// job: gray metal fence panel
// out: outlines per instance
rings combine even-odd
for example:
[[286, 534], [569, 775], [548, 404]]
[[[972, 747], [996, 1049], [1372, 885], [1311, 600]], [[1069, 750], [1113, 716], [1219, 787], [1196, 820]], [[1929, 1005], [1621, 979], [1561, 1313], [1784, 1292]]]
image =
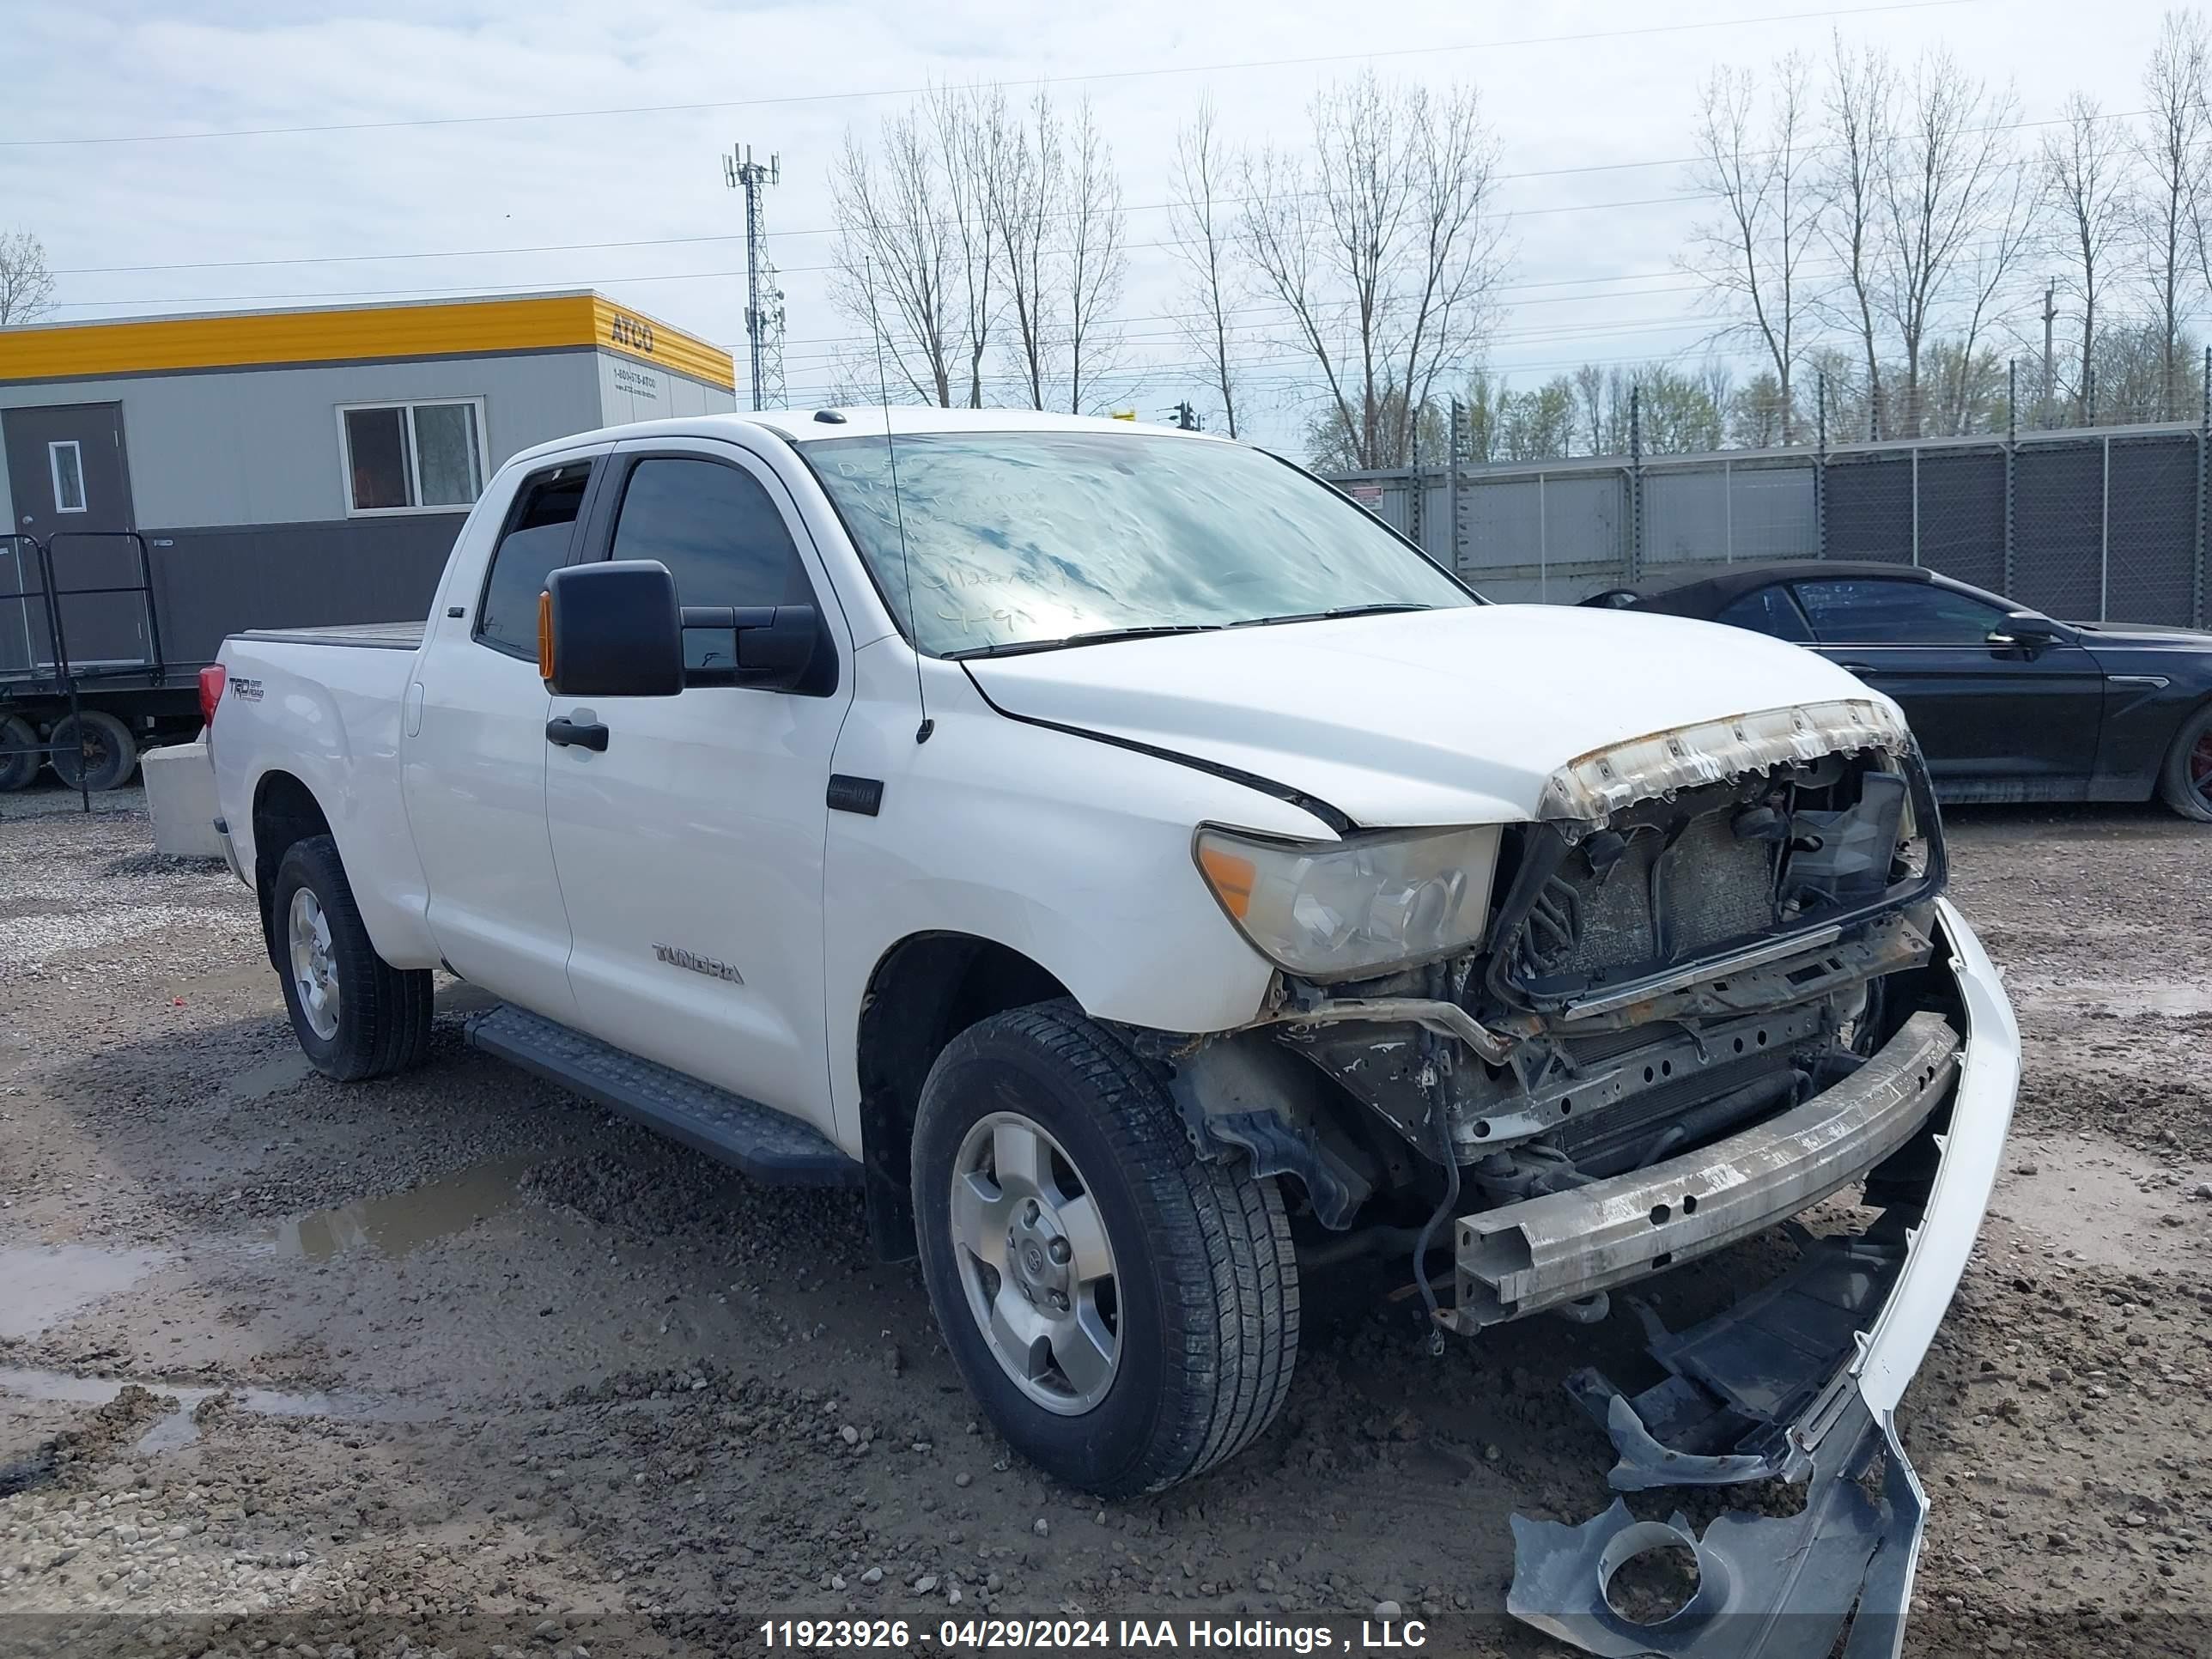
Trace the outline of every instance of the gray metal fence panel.
[[2100, 619], [2146, 623], [2186, 622], [2191, 612], [2197, 487], [2196, 441], [2188, 437], [2112, 441], [2107, 508], [2105, 601]]
[[1910, 457], [1880, 455], [1843, 458], [1830, 462], [1825, 472], [1826, 539], [1822, 556], [1829, 558], [1879, 561], [1908, 565], [1913, 562], [1915, 509], [1912, 464]]
[[1985, 451], [1949, 451], [1923, 455], [1919, 471], [1917, 520], [1914, 535], [1915, 562], [1963, 581], [1991, 589], [2002, 588], [2004, 579], [2005, 456], [2002, 449]]
[[2015, 549], [2016, 587], [2010, 598], [2059, 618], [2094, 619], [2099, 612], [2104, 522], [2103, 495], [2104, 451], [2100, 444], [2021, 445], [2016, 458]]

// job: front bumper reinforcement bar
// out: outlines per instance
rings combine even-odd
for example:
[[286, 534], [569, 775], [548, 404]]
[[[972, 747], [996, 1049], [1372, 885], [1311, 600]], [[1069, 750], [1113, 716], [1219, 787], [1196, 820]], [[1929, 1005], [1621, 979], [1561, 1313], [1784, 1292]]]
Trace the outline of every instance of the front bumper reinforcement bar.
[[1957, 1033], [1939, 1013], [1917, 1014], [1860, 1070], [1796, 1108], [1704, 1149], [1628, 1174], [1459, 1218], [1456, 1246], [1457, 1307], [1437, 1316], [1462, 1334], [1589, 1296], [1773, 1227], [1865, 1174], [1908, 1141], [1950, 1091], [1960, 1045]]

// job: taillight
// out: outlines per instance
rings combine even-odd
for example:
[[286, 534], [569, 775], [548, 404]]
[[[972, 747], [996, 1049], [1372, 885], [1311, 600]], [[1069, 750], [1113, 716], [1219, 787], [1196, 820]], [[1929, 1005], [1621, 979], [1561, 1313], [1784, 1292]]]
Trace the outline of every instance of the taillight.
[[198, 676], [198, 702], [204, 726], [210, 726], [227, 684], [227, 678], [223, 664], [215, 663], [201, 668]]

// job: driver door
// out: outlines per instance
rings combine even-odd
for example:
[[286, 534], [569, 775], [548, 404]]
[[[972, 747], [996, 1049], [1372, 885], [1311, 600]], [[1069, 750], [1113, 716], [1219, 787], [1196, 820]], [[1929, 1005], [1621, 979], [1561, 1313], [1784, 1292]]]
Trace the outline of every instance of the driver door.
[[2033, 649], [2006, 641], [2007, 611], [1976, 596], [1929, 582], [1878, 578], [1800, 580], [1790, 586], [1815, 635], [1814, 648], [1898, 701], [1918, 740], [1938, 790], [1958, 795], [2000, 795], [2019, 790], [2043, 799], [2083, 793], [2094, 765], [2102, 716], [2103, 674], [2090, 653], [2069, 636]]
[[579, 1025], [597, 1037], [830, 1130], [823, 985], [823, 866], [830, 755], [851, 695], [836, 601], [792, 501], [772, 470], [739, 445], [708, 439], [675, 438], [619, 446], [594, 502], [585, 558], [654, 559], [669, 567], [685, 606], [812, 604], [824, 620], [805, 681], [789, 691], [726, 685], [691, 686], [673, 697], [552, 698], [548, 716], [606, 729], [603, 750], [572, 743], [549, 747], [544, 805], [572, 939], [567, 967]]

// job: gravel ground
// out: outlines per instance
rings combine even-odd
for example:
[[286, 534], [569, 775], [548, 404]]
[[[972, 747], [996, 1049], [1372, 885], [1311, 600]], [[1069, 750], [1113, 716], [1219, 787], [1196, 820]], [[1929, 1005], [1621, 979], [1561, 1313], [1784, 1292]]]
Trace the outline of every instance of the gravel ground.
[[[0, 803], [0, 1650], [249, 1651], [258, 1641], [329, 1659], [401, 1653], [759, 1651], [762, 1618], [984, 1614], [1317, 1618], [1341, 1631], [1388, 1601], [1438, 1621], [1433, 1650], [1525, 1655], [1555, 1650], [1498, 1617], [1511, 1561], [1508, 1512], [1577, 1522], [1604, 1507], [1609, 1449], [1559, 1386], [1582, 1364], [1638, 1375], [1635, 1322], [1533, 1322], [1430, 1358], [1413, 1305], [1368, 1268], [1310, 1275], [1299, 1376], [1283, 1420], [1230, 1468], [1158, 1498], [1102, 1507], [1041, 1480], [974, 1419], [909, 1268], [872, 1263], [854, 1199], [755, 1187], [464, 1048], [469, 988], [443, 986], [433, 1063], [408, 1079], [342, 1089], [312, 1075], [296, 1054], [245, 892], [219, 867], [156, 860], [137, 799], [33, 793]], [[1956, 1304], [1903, 1412], [1905, 1436], [1934, 1505], [1910, 1651], [2202, 1654], [2212, 1605], [2211, 1411], [2212, 836], [2147, 810], [1954, 814], [1954, 891], [2008, 971], [2027, 1036], [2028, 1075], [2002, 1184]], [[1768, 1238], [1654, 1282], [1669, 1320], [1693, 1318], [1789, 1261], [1792, 1247]]]

